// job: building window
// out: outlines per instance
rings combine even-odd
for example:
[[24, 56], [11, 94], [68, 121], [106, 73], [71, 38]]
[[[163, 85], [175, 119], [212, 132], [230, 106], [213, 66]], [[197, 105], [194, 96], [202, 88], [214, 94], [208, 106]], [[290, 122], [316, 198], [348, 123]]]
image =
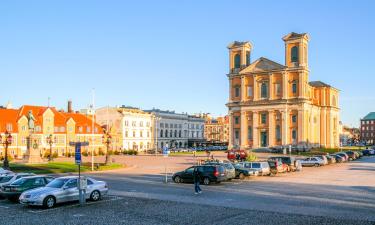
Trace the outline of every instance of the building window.
[[174, 137], [177, 137], [177, 130], [175, 130], [174, 135]]
[[125, 122], [125, 126], [128, 126], [129, 124], [127, 120]]
[[247, 86], [247, 95], [248, 97], [252, 97], [253, 95], [253, 87], [251, 86]]
[[246, 64], [247, 66], [250, 65], [250, 53], [248, 50], [246, 53]]
[[297, 83], [295, 80], [292, 84], [292, 92], [293, 94], [297, 94]]
[[170, 130], [169, 137], [173, 137], [173, 132], [174, 131]]
[[83, 127], [80, 126], [78, 129], [81, 134], [83, 131]]
[[168, 130], [165, 130], [165, 136], [167, 139], [168, 135]]
[[241, 59], [240, 54], [236, 54], [234, 57], [234, 68], [240, 68], [240, 67], [241, 61], [240, 63]]
[[239, 130], [235, 130], [235, 139], [239, 139]]
[[292, 123], [297, 123], [297, 116], [296, 115], [292, 115]]
[[253, 139], [253, 133], [252, 126], [248, 126], [248, 139], [251, 140]]
[[262, 124], [266, 124], [267, 118], [267, 116], [264, 112], [262, 115], [261, 113], [261, 122]]
[[128, 131], [125, 131], [125, 137], [128, 137]]
[[239, 124], [239, 117], [236, 116], [234, 119], [235, 119], [235, 123], [236, 125]]
[[160, 130], [160, 137], [163, 137], [163, 130]]
[[60, 127], [60, 132], [65, 132], [65, 127]]
[[281, 84], [280, 83], [276, 83], [275, 86], [276, 95], [279, 96], [281, 95]]
[[179, 130], [179, 138], [183, 137], [182, 136], [182, 132], [183, 131]]
[[298, 62], [298, 48], [299, 47], [295, 46], [291, 48], [291, 62]]
[[164, 128], [164, 123], [160, 123], [160, 127], [163, 128]]
[[240, 87], [239, 86], [235, 86], [234, 88], [235, 92], [235, 97], [240, 97]]
[[261, 84], [261, 98], [267, 98], [268, 96], [268, 87], [267, 82], [266, 84], [265, 82]]
[[280, 125], [276, 125], [276, 140], [279, 141], [281, 140], [281, 130]]
[[133, 137], [136, 137], [136, 133], [137, 132], [133, 131]]
[[140, 131], [140, 137], [143, 137], [143, 131]]
[[292, 139], [294, 143], [297, 139], [297, 131], [298, 130], [294, 129], [292, 131]]
[[140, 127], [143, 127], [143, 121], [140, 121], [139, 125], [140, 123]]

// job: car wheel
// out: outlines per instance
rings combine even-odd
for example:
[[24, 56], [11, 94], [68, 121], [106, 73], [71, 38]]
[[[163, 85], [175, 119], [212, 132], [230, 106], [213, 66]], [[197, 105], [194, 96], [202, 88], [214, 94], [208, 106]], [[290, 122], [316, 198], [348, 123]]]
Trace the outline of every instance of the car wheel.
[[313, 165], [316, 167], [318, 167], [321, 166], [317, 163]]
[[96, 201], [100, 200], [101, 196], [100, 192], [96, 190], [95, 190], [91, 193], [90, 198], [90, 200], [95, 201]]
[[210, 181], [208, 177], [205, 177], [203, 180], [203, 184], [205, 185], [209, 185], [210, 183]]
[[55, 205], [56, 201], [54, 197], [52, 196], [48, 196], [44, 199], [43, 204], [43, 206], [46, 208], [53, 208]]
[[174, 182], [177, 183], [182, 183], [182, 181], [181, 177], [177, 176], [174, 178]]
[[242, 173], [239, 174], [239, 179], [242, 180], [246, 179], [245, 178], [245, 175]]

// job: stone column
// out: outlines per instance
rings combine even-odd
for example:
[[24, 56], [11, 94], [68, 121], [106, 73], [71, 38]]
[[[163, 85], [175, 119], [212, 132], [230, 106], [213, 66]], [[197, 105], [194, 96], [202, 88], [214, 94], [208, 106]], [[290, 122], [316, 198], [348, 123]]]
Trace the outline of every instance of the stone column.
[[233, 123], [233, 114], [230, 110], [228, 114], [229, 118], [229, 135], [228, 133], [229, 138], [228, 143], [228, 148], [231, 149], [233, 148], [233, 138], [234, 140], [233, 133], [233, 128], [234, 130]]
[[305, 141], [305, 136], [304, 132], [305, 132], [304, 126], [305, 122], [303, 121], [305, 121], [304, 114], [305, 116], [304, 110], [299, 110], [298, 113], [298, 126], [297, 131], [298, 133], [297, 138], [298, 136], [297, 141], [296, 145], [297, 144], [299, 144], [301, 142], [305, 142], [306, 140]]
[[253, 127], [252, 125], [253, 131], [253, 148], [258, 148], [259, 146], [259, 135], [258, 130], [259, 116], [257, 111], [253, 111]]
[[321, 130], [320, 128], [321, 132], [321, 141], [320, 145], [324, 146], [325, 148], [326, 144], [326, 133], [327, 129], [326, 120], [326, 112], [325, 108], [322, 108], [321, 111], [321, 119], [320, 124]]
[[298, 85], [299, 83], [298, 87], [299, 85], [298, 89], [300, 90], [298, 90], [299, 98], [304, 98], [305, 96], [305, 85], [304, 72], [300, 72], [299, 75], [299, 80]]
[[253, 101], [257, 101], [258, 99], [258, 94], [259, 96], [258, 89], [258, 85], [256, 77], [256, 75], [254, 75], [253, 80], [254, 81], [253, 88]]
[[241, 101], [246, 101], [247, 96], [246, 91], [246, 78], [245, 76], [241, 76]]
[[282, 117], [282, 124], [281, 122], [282, 128], [282, 145], [286, 145], [290, 144], [289, 141], [288, 137], [289, 131], [289, 112], [286, 108], [285, 110], [281, 111]]
[[269, 128], [268, 137], [268, 145], [271, 147], [275, 145], [275, 112], [271, 110], [269, 111], [268, 112], [268, 124]]
[[241, 148], [247, 148], [248, 146], [248, 127], [247, 112], [245, 111], [241, 111], [241, 124], [240, 133], [241, 131], [240, 140], [240, 144]]
[[232, 78], [229, 78], [229, 102], [232, 102], [232, 90], [233, 92], [232, 87]]
[[269, 75], [269, 100], [275, 99], [274, 98], [274, 91], [275, 93], [274, 88], [273, 79], [273, 75], [271, 72]]
[[287, 99], [288, 97], [288, 74], [287, 72], [283, 72], [282, 75], [282, 97], [283, 99]]

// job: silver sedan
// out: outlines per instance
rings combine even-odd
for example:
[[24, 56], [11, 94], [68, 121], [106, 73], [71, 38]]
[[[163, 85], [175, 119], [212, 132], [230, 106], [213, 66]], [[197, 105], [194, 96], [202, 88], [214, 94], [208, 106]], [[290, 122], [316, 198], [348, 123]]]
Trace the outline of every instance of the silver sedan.
[[[56, 203], [60, 203], [74, 201], [79, 201], [79, 194], [78, 183], [79, 181], [78, 176], [68, 176], [64, 177], [57, 178], [52, 181], [44, 187], [39, 188], [27, 191], [21, 194], [19, 199], [21, 204], [31, 205], [36, 206], [43, 206], [47, 208], [51, 208], [55, 206]], [[85, 193], [85, 198], [93, 201], [97, 201], [101, 199], [102, 196], [107, 195], [108, 191], [108, 187], [105, 181], [98, 181], [91, 178], [87, 178], [87, 187]]]

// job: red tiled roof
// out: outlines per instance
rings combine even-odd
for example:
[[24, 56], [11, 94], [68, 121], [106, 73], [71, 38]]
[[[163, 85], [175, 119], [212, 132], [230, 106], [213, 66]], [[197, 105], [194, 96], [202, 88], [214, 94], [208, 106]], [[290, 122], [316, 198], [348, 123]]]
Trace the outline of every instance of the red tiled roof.
[[[93, 122], [91, 118], [83, 114], [77, 113], [64, 113], [67, 118], [67, 121], [71, 118], [75, 121], [76, 125], [76, 133], [92, 133], [92, 124]], [[98, 131], [94, 133], [103, 133], [103, 130], [99, 124], [95, 123], [94, 125], [97, 130]], [[79, 127], [82, 127], [82, 132], [79, 132]], [[87, 127], [89, 127], [90, 131], [91, 132], [87, 132]]]
[[18, 132], [18, 128], [17, 121], [18, 110], [12, 109], [0, 109], [0, 132], [3, 133], [7, 130], [7, 125], [10, 124], [11, 124], [12, 128], [12, 133], [14, 132]]

